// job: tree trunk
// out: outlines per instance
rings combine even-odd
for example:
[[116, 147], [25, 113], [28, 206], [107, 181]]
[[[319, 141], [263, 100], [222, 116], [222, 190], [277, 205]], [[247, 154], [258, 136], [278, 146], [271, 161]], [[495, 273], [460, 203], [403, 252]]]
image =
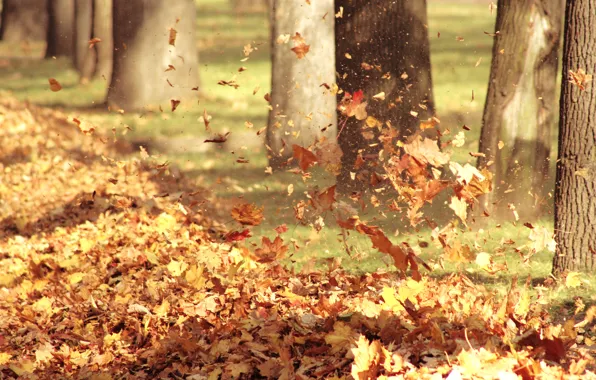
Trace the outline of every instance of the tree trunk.
[[524, 217], [534, 217], [544, 204], [548, 188], [549, 157], [551, 146], [551, 131], [556, 118], [556, 83], [563, 8], [563, 0], [541, 0], [533, 1], [499, 0], [497, 10], [497, 17], [490, 78], [483, 118], [479, 151], [486, 156], [478, 158], [478, 167], [489, 167], [494, 173], [495, 186], [493, 192], [482, 199], [482, 208], [492, 214], [506, 215], [509, 204], [513, 204]]
[[75, 31], [74, 54], [74, 61], [75, 67], [81, 76], [81, 81], [83, 82], [89, 79], [92, 75], [95, 69], [95, 62], [94, 49], [89, 49], [89, 42], [92, 37], [93, 25], [93, 0], [75, 0]]
[[231, 5], [235, 12], [241, 13], [260, 12], [266, 11], [268, 7], [268, 0], [230, 0]]
[[[426, 120], [434, 114], [426, 8], [426, 0], [413, 1], [405, 0], [338, 0], [336, 4], [336, 13], [341, 13], [336, 20], [336, 67], [339, 89], [352, 94], [359, 90], [363, 91], [368, 113], [383, 124], [382, 128], [367, 128], [365, 122], [338, 115], [339, 143], [343, 152], [341, 172], [337, 179], [337, 189], [343, 193], [365, 189], [373, 172], [378, 171], [380, 145], [378, 139], [380, 133], [403, 140], [414, 133], [422, 120]], [[375, 100], [372, 96], [385, 92], [385, 100]], [[363, 160], [365, 164], [355, 166], [355, 162]], [[339, 100], [345, 94], [339, 93]], [[371, 138], [371, 131], [376, 135]]]
[[48, 0], [48, 12], [49, 18], [47, 32], [47, 46], [45, 56], [47, 58], [65, 56], [69, 57], [73, 55], [74, 43], [74, 0]]
[[[333, 140], [336, 133], [336, 99], [330, 89], [335, 80], [334, 45], [334, 0], [319, 0], [308, 4], [302, 0], [275, 0], [272, 11], [272, 32], [271, 36], [272, 62], [271, 110], [268, 123], [267, 136], [268, 153], [270, 166], [275, 169], [281, 168], [292, 155], [292, 144], [307, 147], [314, 143], [321, 135]], [[288, 44], [277, 40], [280, 35], [296, 36], [298, 32], [310, 47], [304, 58], [299, 59], [292, 49], [294, 42], [291, 38]]]
[[[131, 0], [127, 1], [115, 1], [113, 6], [114, 46], [114, 63], [111, 83], [108, 93], [108, 102], [112, 107], [127, 110], [142, 109], [147, 106], [168, 102], [173, 98], [184, 98], [193, 95], [192, 88], [198, 86], [198, 56], [195, 35], [196, 12], [194, 0]], [[169, 45], [170, 27], [177, 31], [175, 46]], [[168, 70], [170, 64], [174, 69]]]
[[594, 271], [596, 267], [596, 88], [594, 83], [583, 83], [585, 90], [570, 81], [570, 72], [578, 73], [582, 69], [593, 75], [596, 68], [596, 33], [596, 17], [593, 0], [577, 0], [567, 2], [566, 10], [565, 37], [563, 56], [563, 79], [561, 89], [558, 160], [556, 175], [555, 204], [555, 234], [557, 245], [553, 268], [553, 272], [558, 275], [568, 270], [574, 271], [579, 270]]
[[93, 38], [100, 38], [101, 42], [95, 45], [97, 60], [96, 75], [109, 83], [110, 84], [113, 61], [113, 52], [114, 46], [113, 42], [112, 19], [112, 0], [94, 0], [93, 33]]
[[0, 40], [7, 42], [36, 41], [45, 41], [48, 24], [47, 0], [3, 0], [0, 27]]

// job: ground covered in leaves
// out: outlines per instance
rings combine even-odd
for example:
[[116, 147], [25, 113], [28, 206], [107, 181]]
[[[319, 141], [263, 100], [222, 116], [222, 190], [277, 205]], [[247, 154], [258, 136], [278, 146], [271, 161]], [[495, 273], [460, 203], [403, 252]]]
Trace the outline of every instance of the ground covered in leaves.
[[[170, 165], [118, 141], [109, 133], [102, 136], [82, 121], [8, 99], [0, 102], [0, 170], [0, 373], [2, 378], [70, 378], [93, 379], [147, 378], [197, 379], [238, 378], [420, 378], [439, 379], [594, 378], [592, 357], [586, 347], [576, 345], [581, 335], [593, 328], [594, 308], [575, 320], [554, 324], [540, 299], [531, 298], [525, 287], [512, 286], [506, 297], [498, 297], [459, 274], [436, 281], [416, 272], [415, 278], [384, 272], [355, 276], [345, 272], [337, 261], [329, 261], [326, 270], [316, 270], [308, 265], [298, 272], [280, 264], [278, 260], [288, 248], [281, 225], [274, 240], [264, 238], [258, 247], [242, 244], [248, 230], [226, 231], [215, 221], [231, 212]], [[238, 221], [249, 226], [260, 213], [249, 207], [236, 207], [231, 214]], [[354, 228], [370, 236], [376, 248], [381, 250], [386, 238], [362, 223]], [[417, 260], [403, 256], [412, 271]]]

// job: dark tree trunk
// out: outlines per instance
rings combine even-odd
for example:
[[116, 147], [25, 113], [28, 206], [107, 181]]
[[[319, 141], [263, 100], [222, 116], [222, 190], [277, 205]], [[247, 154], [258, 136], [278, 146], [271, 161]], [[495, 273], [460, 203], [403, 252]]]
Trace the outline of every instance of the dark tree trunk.
[[[365, 99], [368, 103], [368, 114], [383, 123], [383, 131], [390, 134], [388, 124], [399, 133], [397, 138], [404, 140], [418, 129], [420, 121], [426, 120], [434, 114], [426, 8], [426, 0], [413, 1], [405, 0], [337, 0], [336, 13], [343, 7], [343, 16], [336, 18], [336, 68], [339, 88], [345, 92], [353, 93], [363, 89]], [[364, 128], [369, 134], [377, 129], [366, 128], [365, 123], [352, 117], [346, 120], [344, 115], [338, 115], [339, 143], [343, 152], [341, 172], [337, 179], [337, 189], [344, 193], [364, 189], [373, 171], [377, 171], [379, 146], [378, 135], [368, 141], [362, 134]], [[373, 95], [385, 92], [385, 100], [373, 100]], [[366, 162], [357, 169], [354, 165], [359, 156]], [[356, 172], [356, 180], [351, 180]]]
[[[278, 170], [292, 155], [292, 144], [308, 147], [320, 137], [324, 136], [333, 140], [336, 133], [336, 99], [329, 86], [335, 82], [334, 41], [334, 0], [319, 0], [308, 4], [302, 0], [276, 0], [273, 5], [272, 16], [272, 76], [271, 103], [272, 109], [270, 113], [267, 134], [268, 153], [270, 166]], [[300, 60], [291, 48], [295, 45], [291, 39], [289, 43], [278, 43], [277, 37], [284, 34], [295, 36], [296, 32], [300, 34], [310, 46], [309, 52]]]
[[49, 18], [47, 32], [47, 46], [45, 54], [46, 58], [65, 56], [69, 57], [73, 55], [74, 43], [74, 0], [48, 0], [48, 12]]
[[551, 131], [556, 118], [556, 83], [563, 8], [563, 0], [539, 0], [535, 1], [499, 0], [497, 10], [496, 35], [493, 47], [493, 56], [479, 149], [485, 156], [478, 159], [478, 167], [488, 167], [493, 171], [495, 184], [493, 192], [482, 199], [482, 208], [491, 213], [504, 214], [508, 212], [508, 204], [513, 204], [520, 213], [527, 217], [535, 216], [545, 202], [549, 168], [549, 158], [551, 146]]
[[48, 23], [47, 0], [3, 0], [0, 27], [0, 40], [7, 42], [36, 41], [42, 41], [46, 39]]
[[99, 77], [110, 83], [113, 63], [113, 52], [114, 46], [113, 42], [112, 17], [112, 0], [94, 0], [93, 34], [93, 38], [100, 38], [101, 42], [95, 45], [94, 49], [96, 50], [97, 58], [97, 64], [95, 74]]
[[596, 267], [596, 88], [593, 83], [585, 83], [586, 89], [582, 91], [579, 86], [570, 82], [570, 71], [577, 73], [582, 69], [593, 75], [596, 68], [596, 32], [596, 14], [593, 0], [576, 0], [567, 2], [566, 10], [565, 33], [563, 56], [563, 78], [561, 90], [558, 161], [556, 175], [555, 204], [555, 234], [557, 245], [553, 268], [553, 272], [558, 275], [568, 270], [579, 270], [594, 271]]
[[[111, 83], [108, 93], [108, 102], [112, 107], [126, 110], [141, 109], [152, 105], [169, 103], [172, 98], [180, 99], [193, 96], [192, 88], [198, 86], [198, 57], [195, 34], [196, 12], [194, 0], [172, 0], [167, 2], [159, 0], [131, 0], [129, 1], [115, 1], [113, 6], [114, 24], [114, 63]], [[175, 47], [169, 44], [170, 28], [174, 28], [177, 32]], [[166, 71], [171, 64], [175, 69]]]
[[93, 0], [75, 0], [75, 30], [74, 53], [74, 61], [75, 67], [79, 73], [83, 82], [89, 79], [93, 74], [95, 67], [95, 50], [89, 48], [89, 42], [92, 37], [93, 25]]

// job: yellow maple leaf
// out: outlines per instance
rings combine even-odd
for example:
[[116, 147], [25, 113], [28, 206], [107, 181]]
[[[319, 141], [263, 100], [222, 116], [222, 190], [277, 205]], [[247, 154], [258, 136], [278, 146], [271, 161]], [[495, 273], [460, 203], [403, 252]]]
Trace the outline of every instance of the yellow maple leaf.
[[163, 212], [157, 217], [155, 221], [156, 223], [158, 232], [162, 233], [166, 233], [172, 230], [173, 230], [177, 223], [176, 218], [173, 216], [165, 212]]
[[80, 249], [82, 253], [87, 253], [92, 249], [95, 244], [95, 242], [89, 239], [85, 238], [81, 238], [79, 241]]
[[568, 287], [572, 288], [576, 288], [580, 286], [582, 282], [581, 278], [581, 274], [578, 272], [569, 272], [566, 277], [565, 281], [565, 285]]
[[4, 365], [6, 364], [11, 360], [12, 356], [10, 353], [2, 352], [0, 352], [0, 365]]
[[167, 266], [168, 271], [174, 276], [177, 277], [181, 275], [189, 266], [186, 262], [182, 261], [171, 260], [169, 264]]
[[53, 304], [53, 300], [47, 297], [43, 297], [35, 302], [32, 306], [32, 309], [36, 312], [41, 313], [45, 313], [50, 315], [53, 314], [52, 306]]
[[39, 346], [37, 350], [35, 352], [36, 363], [45, 363], [49, 361], [53, 358], [54, 347], [48, 342], [44, 344]]
[[396, 310], [394, 309], [403, 310], [403, 307], [396, 297], [397, 296], [396, 292], [394, 288], [385, 286], [382, 291], [381, 296], [382, 297], [385, 304], [390, 310]]
[[68, 280], [69, 284], [73, 285], [78, 283], [81, 282], [85, 275], [85, 274], [81, 272], [78, 272], [68, 275]]

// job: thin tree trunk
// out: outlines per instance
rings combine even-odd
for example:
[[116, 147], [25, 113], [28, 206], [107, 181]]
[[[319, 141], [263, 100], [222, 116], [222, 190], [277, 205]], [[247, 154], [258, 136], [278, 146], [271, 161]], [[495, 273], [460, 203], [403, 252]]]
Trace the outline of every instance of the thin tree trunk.
[[36, 41], [42, 41], [46, 39], [48, 23], [47, 0], [3, 0], [2, 5], [0, 28], [0, 40], [7, 42]]
[[568, 270], [579, 270], [594, 271], [596, 267], [596, 88], [593, 83], [583, 83], [585, 90], [570, 81], [570, 71], [577, 74], [581, 69], [593, 75], [596, 68], [596, 32], [596, 8], [593, 0], [576, 0], [567, 2], [566, 10], [565, 37], [563, 56], [563, 80], [561, 89], [558, 161], [556, 175], [555, 204], [555, 234], [557, 246], [553, 264], [553, 272], [558, 275]]
[[[275, 169], [281, 168], [292, 154], [292, 144], [306, 147], [314, 143], [321, 135], [333, 140], [336, 133], [336, 99], [330, 89], [335, 80], [333, 0], [319, 0], [308, 4], [302, 0], [276, 0], [273, 5], [272, 16], [272, 71], [271, 110], [268, 123], [267, 136], [269, 163]], [[277, 40], [280, 35], [296, 36], [298, 32], [310, 47], [304, 58], [299, 59], [291, 48], [295, 45], [291, 39], [287, 44]]]
[[490, 213], [505, 214], [512, 203], [520, 213], [527, 217], [535, 216], [540, 210], [548, 189], [545, 185], [548, 181], [551, 130], [555, 120], [556, 77], [562, 20], [563, 0], [542, 0], [532, 1], [500, 0], [498, 4], [490, 79], [484, 112], [479, 151], [485, 155], [477, 160], [480, 168], [489, 166], [494, 173], [495, 186], [493, 192], [482, 199], [482, 207]]
[[69, 57], [73, 55], [74, 41], [74, 0], [48, 0], [48, 11], [49, 19], [47, 31], [47, 46], [45, 56], [46, 58], [66, 56]]
[[[111, 107], [127, 110], [142, 109], [148, 106], [167, 103], [173, 98], [182, 99], [196, 94], [191, 90], [198, 85], [198, 56], [195, 35], [196, 13], [194, 0], [131, 0], [127, 1], [115, 1], [113, 5], [114, 59], [112, 78], [107, 98]], [[169, 45], [170, 28], [177, 30], [175, 46]]]
[[93, 73], [95, 66], [93, 54], [94, 54], [93, 49], [89, 49], [89, 41], [92, 37], [93, 23], [93, 0], [75, 0], [75, 31], [74, 54], [74, 63], [75, 67], [80, 74], [82, 81], [89, 78]]
[[93, 33], [93, 38], [100, 38], [101, 42], [95, 45], [95, 47], [97, 54], [97, 62], [96, 75], [109, 83], [111, 79], [111, 75], [113, 62], [113, 52], [114, 46], [113, 42], [112, 19], [112, 0], [94, 0], [94, 10]]
[[[339, 115], [339, 143], [343, 152], [341, 172], [337, 179], [337, 190], [343, 192], [359, 191], [366, 187], [373, 173], [380, 170], [378, 155], [381, 145], [378, 140], [380, 133], [391, 136], [397, 133], [397, 138], [403, 140], [418, 130], [420, 122], [434, 116], [434, 110], [430, 64], [430, 53], [427, 27], [426, 0], [413, 1], [403, 0], [338, 0], [335, 12], [340, 14], [336, 20], [336, 67], [339, 89], [352, 94], [362, 89], [368, 105], [368, 114], [383, 123], [382, 132], [366, 127], [365, 122]], [[385, 92], [385, 100], [374, 100], [372, 96]], [[365, 164], [355, 166], [355, 162], [363, 160]], [[367, 131], [367, 136], [363, 136], [362, 131]], [[345, 94], [339, 93], [339, 100]], [[375, 133], [374, 137], [369, 136], [371, 132]]]

